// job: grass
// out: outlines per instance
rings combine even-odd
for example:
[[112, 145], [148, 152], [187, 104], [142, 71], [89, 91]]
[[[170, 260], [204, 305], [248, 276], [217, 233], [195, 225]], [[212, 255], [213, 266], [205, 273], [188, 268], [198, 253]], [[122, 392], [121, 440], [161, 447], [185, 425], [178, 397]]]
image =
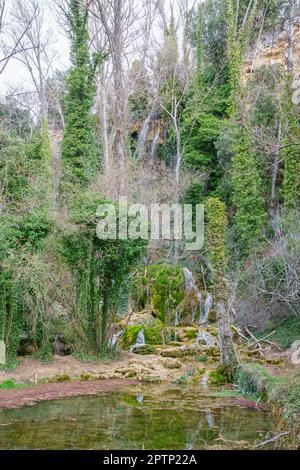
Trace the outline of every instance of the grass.
[[281, 324], [276, 326], [276, 325], [271, 326], [266, 330], [257, 335], [259, 337], [257, 338], [265, 336], [275, 330], [275, 333], [269, 339], [274, 342], [280, 347], [284, 349], [291, 347], [294, 341], [299, 340], [300, 336], [300, 317], [294, 316], [296, 317], [291, 317], [287, 319]]
[[4, 390], [15, 389], [19, 389], [26, 388], [29, 386], [25, 384], [19, 384], [10, 379], [8, 379], [0, 384], [0, 389]]
[[245, 364], [237, 369], [235, 378], [235, 382], [244, 393], [251, 395], [258, 395], [270, 403], [278, 404], [282, 409], [282, 414], [291, 425], [299, 426], [300, 410], [300, 375], [296, 374], [292, 379], [280, 376], [275, 376], [263, 366], [258, 364]]
[[202, 354], [200, 355], [195, 359], [199, 362], [202, 363], [206, 363], [208, 360], [208, 358], [206, 354]]
[[255, 402], [256, 402], [261, 398], [255, 395], [248, 395], [237, 389], [223, 389], [211, 393], [210, 396], [214, 397], [215, 398], [227, 398], [246, 397]]

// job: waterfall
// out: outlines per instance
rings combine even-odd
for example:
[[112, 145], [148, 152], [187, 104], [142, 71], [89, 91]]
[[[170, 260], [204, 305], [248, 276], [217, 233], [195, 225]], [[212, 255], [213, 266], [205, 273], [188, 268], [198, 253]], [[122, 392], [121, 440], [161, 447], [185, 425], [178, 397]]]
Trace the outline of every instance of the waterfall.
[[192, 310], [192, 318], [193, 324], [196, 316], [197, 308], [201, 306], [202, 298], [201, 292], [199, 290], [194, 280], [192, 272], [187, 269], [188, 268], [183, 268], [183, 271], [185, 279], [185, 289], [186, 293], [193, 292], [196, 294], [197, 301], [195, 303], [191, 308]]
[[145, 345], [146, 344], [145, 341], [144, 329], [143, 329], [138, 333], [137, 338], [135, 344], [131, 346], [130, 350], [128, 351], [132, 353], [133, 352], [137, 349]]
[[137, 149], [136, 147], [135, 157], [136, 157], [140, 158], [144, 156], [146, 143], [147, 143], [147, 138], [149, 130], [150, 121], [152, 116], [151, 112], [150, 114], [145, 120], [138, 138]]
[[124, 330], [121, 330], [121, 331], [113, 335], [110, 341], [110, 348], [113, 349], [116, 345], [118, 341], [122, 334], [123, 334]]
[[151, 159], [154, 160], [157, 158], [157, 151], [160, 138], [160, 131], [159, 128], [155, 136], [151, 146]]
[[200, 330], [197, 338], [197, 342], [203, 341], [207, 346], [211, 347], [215, 346], [215, 340], [213, 336], [207, 332], [206, 331], [202, 331]]
[[196, 285], [192, 272], [187, 269], [188, 268], [183, 268], [183, 271], [185, 279], [185, 286], [186, 292], [189, 292], [194, 291], [196, 294], [199, 304], [200, 304], [202, 300], [202, 296], [201, 293]]
[[212, 410], [207, 410], [206, 413], [206, 420], [208, 425], [210, 429], [214, 428], [215, 423], [214, 421], [214, 417], [211, 411]]
[[137, 396], [136, 394], [136, 400], [139, 404], [143, 404], [144, 402], [144, 396], [142, 394], [138, 394]]
[[212, 306], [212, 295], [209, 293], [207, 293], [207, 296], [205, 302], [204, 308], [200, 318], [200, 325], [204, 325], [207, 323], [209, 314]]
[[177, 308], [175, 318], [175, 331], [174, 340], [177, 341], [177, 335], [176, 328], [179, 324], [181, 319], [180, 317], [180, 313], [179, 308]]

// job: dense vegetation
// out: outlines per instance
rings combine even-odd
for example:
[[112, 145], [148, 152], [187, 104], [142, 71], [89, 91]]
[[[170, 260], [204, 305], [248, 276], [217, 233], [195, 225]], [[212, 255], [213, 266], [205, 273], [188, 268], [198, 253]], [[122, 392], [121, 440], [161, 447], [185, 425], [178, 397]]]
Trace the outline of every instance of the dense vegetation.
[[[209, 0], [185, 12], [182, 27], [177, 30], [176, 11], [172, 10], [165, 24], [159, 49], [149, 62], [134, 58], [128, 71], [124, 70], [120, 24], [106, 24], [104, 11], [89, 11], [85, 1], [70, 0], [59, 4], [58, 11], [70, 38], [71, 66], [65, 74], [56, 73], [45, 79], [43, 96], [48, 101], [45, 112], [39, 111], [35, 117], [26, 107], [9, 97], [0, 107], [0, 337], [6, 344], [9, 366], [16, 365], [17, 351], [25, 347], [41, 357], [51, 358], [54, 343], [58, 338], [67, 353], [102, 355], [110, 352], [115, 321], [132, 308], [146, 307], [145, 293], [154, 292], [152, 305], [162, 326], [168, 315], [174, 315], [180, 302], [184, 281], [181, 267], [188, 266], [195, 272], [200, 285], [212, 291], [218, 316], [222, 363], [229, 365], [235, 360], [231, 345], [230, 321], [263, 329], [287, 320], [299, 325], [300, 308], [299, 177], [299, 106], [293, 102], [293, 63], [255, 66], [256, 45], [263, 33], [272, 30], [290, 16], [289, 8], [279, 0], [260, 1]], [[191, 254], [175, 241], [157, 244], [143, 240], [101, 240], [96, 236], [97, 209], [101, 203], [112, 202], [117, 206], [119, 196], [127, 196], [131, 202], [160, 203], [204, 203], [206, 210], [206, 242], [203, 251]], [[95, 32], [95, 20], [102, 24], [108, 39], [102, 43]], [[63, 134], [60, 162], [53, 144], [59, 133]], [[285, 55], [290, 57], [291, 41], [287, 40]], [[245, 73], [252, 50], [251, 73]], [[112, 71], [113, 79], [106, 84], [107, 70]], [[143, 272], [145, 264], [151, 264], [147, 276]], [[183, 52], [180, 48], [179, 35], [183, 36]]]

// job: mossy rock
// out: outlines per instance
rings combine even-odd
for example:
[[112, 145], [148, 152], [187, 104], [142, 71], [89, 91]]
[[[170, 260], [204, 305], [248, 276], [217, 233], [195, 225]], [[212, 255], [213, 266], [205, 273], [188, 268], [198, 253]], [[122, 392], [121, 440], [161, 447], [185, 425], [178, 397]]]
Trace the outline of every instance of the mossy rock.
[[143, 328], [143, 326], [139, 325], [129, 325], [124, 332], [122, 336], [119, 344], [120, 344], [121, 349], [127, 350], [136, 342], [138, 334]]
[[178, 369], [182, 368], [182, 364], [183, 365], [179, 360], [168, 358], [166, 358], [162, 360], [162, 364], [165, 368], [170, 369]]
[[164, 326], [162, 322], [157, 318], [153, 316], [151, 312], [147, 311], [145, 312], [136, 312], [130, 315], [130, 317], [125, 317], [120, 324], [119, 324], [121, 328], [123, 328], [128, 325], [129, 326], [133, 326], [158, 327], [162, 327]]
[[[159, 322], [159, 326], [147, 327], [142, 326], [144, 325], [129, 325], [126, 329], [122, 336], [120, 343], [120, 347], [123, 349], [128, 350], [131, 346], [135, 344], [137, 337], [139, 333], [143, 328], [144, 332], [145, 340], [146, 345], [161, 344], [168, 338], [168, 333], [167, 329], [163, 328], [161, 322]], [[138, 348], [139, 350], [142, 348]]]
[[187, 341], [194, 340], [197, 338], [198, 332], [198, 328], [194, 327], [182, 327], [177, 329], [177, 338], [178, 340], [183, 342]]
[[133, 298], [139, 310], [143, 310], [151, 305], [154, 315], [165, 324], [171, 319], [175, 319], [176, 310], [183, 300], [185, 295], [185, 281], [182, 268], [178, 267], [162, 265], [153, 265], [139, 271], [133, 280]]
[[223, 366], [219, 366], [216, 370], [210, 372], [209, 378], [209, 382], [212, 384], [224, 384], [228, 382], [228, 381], [225, 369]]
[[146, 345], [136, 349], [134, 352], [135, 354], [142, 355], [150, 355], [155, 353], [155, 348], [151, 345], [146, 344]]
[[161, 383], [162, 381], [161, 377], [159, 376], [148, 375], [142, 374], [140, 377], [140, 381], [148, 383]]

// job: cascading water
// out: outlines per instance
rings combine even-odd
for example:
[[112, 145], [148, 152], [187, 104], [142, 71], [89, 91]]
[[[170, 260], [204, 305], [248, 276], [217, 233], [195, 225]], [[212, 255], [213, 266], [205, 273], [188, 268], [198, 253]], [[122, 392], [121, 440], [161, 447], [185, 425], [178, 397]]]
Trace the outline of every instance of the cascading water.
[[150, 114], [145, 120], [138, 138], [137, 149], [136, 147], [135, 157], [140, 158], [144, 157], [145, 152], [145, 148], [146, 146], [149, 129], [150, 123], [152, 117], [152, 113], [150, 113]]
[[183, 271], [185, 279], [185, 289], [186, 293], [193, 292], [196, 294], [196, 298], [197, 300], [193, 306], [192, 304], [192, 321], [194, 322], [195, 320], [197, 309], [200, 309], [202, 300], [202, 295], [197, 286], [196, 285], [192, 272], [186, 268], [183, 268]]
[[215, 346], [216, 341], [212, 335], [206, 331], [203, 331], [200, 329], [197, 339], [197, 343], [201, 341], [202, 342], [204, 342], [207, 346], [211, 347]]
[[112, 349], [116, 346], [119, 339], [122, 335], [124, 332], [124, 330], [121, 330], [121, 331], [113, 335], [111, 339], [110, 344], [111, 349]]
[[177, 340], [177, 335], [176, 328], [179, 324], [181, 319], [180, 314], [179, 308], [177, 308], [175, 318], [175, 333], [174, 338], [176, 342]]
[[200, 320], [200, 325], [204, 325], [207, 323], [209, 314], [212, 306], [212, 295], [209, 293], [207, 293], [207, 296], [205, 302], [204, 308], [201, 315]]
[[157, 158], [157, 154], [158, 146], [160, 138], [160, 130], [158, 130], [155, 136], [151, 146], [151, 159], [154, 160]]
[[194, 291], [197, 297], [199, 303], [201, 303], [202, 299], [202, 297], [201, 293], [196, 285], [192, 272], [187, 269], [188, 268], [183, 268], [183, 271], [185, 279], [185, 286], [186, 292], [189, 292]]
[[144, 329], [142, 329], [138, 334], [135, 344], [131, 346], [130, 350], [128, 351], [131, 353], [135, 351], [137, 349], [145, 345], [145, 338]]

